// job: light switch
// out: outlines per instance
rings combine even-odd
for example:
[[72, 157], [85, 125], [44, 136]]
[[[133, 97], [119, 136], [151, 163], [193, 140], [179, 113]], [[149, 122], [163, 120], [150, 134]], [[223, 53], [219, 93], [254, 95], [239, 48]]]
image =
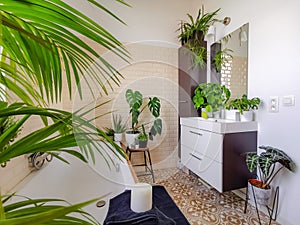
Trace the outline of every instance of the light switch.
[[279, 100], [278, 96], [270, 96], [269, 101], [269, 111], [275, 113], [279, 111]]
[[283, 96], [282, 102], [283, 106], [294, 106], [295, 104], [295, 96], [293, 95], [289, 95], [287, 96]]

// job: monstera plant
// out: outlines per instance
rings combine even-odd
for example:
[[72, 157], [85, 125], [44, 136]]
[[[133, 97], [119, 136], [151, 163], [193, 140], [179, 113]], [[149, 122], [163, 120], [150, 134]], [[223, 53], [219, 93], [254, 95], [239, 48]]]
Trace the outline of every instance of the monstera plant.
[[[151, 140], [153, 140], [153, 137], [158, 134], [161, 134], [162, 130], [162, 120], [159, 118], [160, 114], [160, 110], [161, 106], [160, 101], [157, 97], [150, 97], [149, 96], [148, 101], [144, 102], [143, 99], [143, 95], [138, 91], [133, 91], [132, 89], [128, 89], [126, 92], [126, 100], [129, 105], [130, 109], [131, 121], [131, 132], [134, 133], [138, 133], [142, 126], [142, 125], [146, 126], [150, 125], [149, 138]], [[154, 120], [152, 121], [140, 121], [140, 117], [142, 113], [142, 112], [147, 109], [148, 109], [151, 114], [154, 118]]]
[[[88, 158], [93, 158], [94, 154], [93, 149], [101, 150], [101, 146], [95, 146], [100, 135], [102, 141], [109, 142], [111, 146], [110, 150], [120, 157], [124, 156], [121, 149], [110, 140], [104, 132], [98, 129], [88, 120], [84, 118], [86, 114], [82, 109], [73, 113], [47, 107], [52, 103], [58, 102], [67, 97], [72, 97], [72, 93], [76, 90], [83, 99], [82, 85], [84, 81], [94, 95], [95, 90], [90, 87], [90, 83], [96, 84], [98, 88], [96, 92], [107, 93], [106, 85], [112, 87], [111, 83], [120, 84], [121, 74], [79, 36], [84, 37], [105, 48], [126, 60], [129, 56], [122, 44], [100, 25], [62, 0], [1, 0], [0, 8], [0, 98], [0, 120], [18, 118], [8, 129], [3, 130], [0, 137], [0, 162], [3, 167], [12, 159], [19, 156], [36, 152], [46, 152], [61, 160], [66, 161], [59, 155], [54, 153], [66, 152], [86, 162]], [[0, 224], [5, 225], [18, 224], [22, 225], [49, 224], [99, 224], [80, 208], [96, 200], [93, 200], [75, 205], [61, 206], [62, 200], [54, 199], [30, 199], [26, 198], [22, 201], [12, 203], [8, 201], [14, 196], [0, 196]], [[33, 127], [29, 134], [24, 134], [19, 138], [12, 141], [21, 128], [30, 124], [29, 119], [33, 116], [40, 116], [43, 126], [35, 129]], [[112, 19], [122, 21], [115, 15], [96, 0], [82, 0], [101, 13], [108, 13]], [[79, 146], [81, 151], [71, 150], [75, 146]], [[74, 216], [73, 212], [81, 213], [81, 217]], [[115, 0], [122, 4], [127, 4], [120, 0]]]

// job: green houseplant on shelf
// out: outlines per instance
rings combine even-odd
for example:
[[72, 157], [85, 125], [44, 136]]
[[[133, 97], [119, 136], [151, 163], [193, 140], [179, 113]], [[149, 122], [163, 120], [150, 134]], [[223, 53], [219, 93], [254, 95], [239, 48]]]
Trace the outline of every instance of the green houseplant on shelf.
[[211, 13], [204, 13], [199, 10], [196, 18], [195, 19], [189, 14], [187, 14], [189, 21], [182, 21], [178, 30], [176, 30], [181, 32], [178, 36], [179, 41], [190, 50], [193, 52], [192, 61], [194, 67], [198, 65], [203, 69], [206, 65], [207, 60], [206, 45], [206, 41], [205, 43], [204, 38], [210, 26], [216, 21], [215, 17], [220, 9], [219, 9]]
[[[48, 0], [20, 1], [9, 0], [1, 2], [0, 7], [1, 24], [0, 55], [1, 60], [0, 65], [0, 99], [3, 103], [0, 108], [0, 119], [17, 117], [16, 121], [0, 135], [0, 164], [4, 166], [12, 161], [17, 157], [33, 153], [42, 152], [48, 153], [65, 162], [64, 158], [54, 153], [63, 152], [73, 155], [86, 163], [88, 158], [94, 159], [94, 146], [101, 155], [101, 145], [97, 145], [94, 140], [101, 135], [101, 140], [113, 147], [109, 149], [121, 157], [125, 156], [122, 150], [109, 139], [104, 131], [98, 129], [88, 120], [83, 117], [88, 113], [81, 110], [73, 113], [48, 107], [49, 104], [59, 102], [65, 97], [62, 90], [67, 89], [66, 93], [71, 99], [73, 91], [77, 90], [81, 99], [83, 95], [80, 79], [95, 83], [103, 93], [107, 93], [106, 85], [119, 84], [122, 75], [114, 68], [90, 46], [75, 34], [81, 35], [125, 59], [129, 58], [128, 54], [120, 42], [101, 26], [82, 13], [63, 1], [57, 0]], [[5, 196], [0, 194], [0, 224], [6, 225], [67, 224], [99, 224], [92, 216], [82, 210], [83, 207], [98, 200], [96, 199], [73, 205], [69, 204], [62, 200], [49, 198], [41, 199], [31, 199], [27, 198], [13, 203], [9, 201], [14, 195]], [[24, 133], [17, 139], [11, 141], [19, 132], [21, 127], [31, 126], [29, 118], [39, 116], [42, 122], [42, 127], [32, 128], [30, 134]], [[108, 13], [111, 17], [123, 23], [117, 16], [95, 0], [84, 1], [103, 13]], [[79, 146], [80, 151], [72, 150], [74, 146]], [[127, 4], [121, 0], [115, 0], [122, 4]], [[75, 213], [81, 213], [80, 218]], [[90, 92], [95, 92], [91, 87]], [[99, 79], [101, 75], [104, 79]]]
[[139, 148], [145, 148], [147, 147], [148, 139], [148, 134], [146, 133], [144, 125], [142, 125], [142, 130], [140, 134], [138, 135], [137, 140], [138, 138]]
[[[237, 98], [229, 101], [227, 105], [226, 103], [226, 109], [229, 110], [236, 110], [240, 113], [239, 114], [235, 120], [248, 121], [252, 121], [253, 119], [253, 110], [257, 110], [261, 102], [260, 98], [256, 97], [249, 99], [245, 93], [241, 98]], [[228, 113], [228, 112], [229, 111], [225, 112]]]
[[[154, 137], [158, 134], [160, 135], [162, 131], [162, 120], [159, 118], [160, 114], [160, 110], [161, 106], [160, 101], [157, 97], [149, 97], [147, 101], [143, 101], [143, 95], [138, 91], [134, 91], [131, 89], [127, 89], [125, 96], [127, 102], [129, 106], [129, 111], [131, 119], [131, 129], [128, 131], [126, 131], [126, 141], [129, 146], [134, 143], [135, 138], [139, 135], [142, 125], [146, 126], [150, 126], [150, 130], [148, 134], [151, 141]], [[141, 121], [141, 115], [147, 108], [153, 118], [153, 121]]]
[[114, 141], [120, 142], [121, 140], [122, 142], [122, 138], [124, 131], [125, 133], [127, 126], [126, 127], [126, 123], [123, 122], [121, 115], [117, 114], [113, 114], [113, 123], [114, 137]]
[[259, 154], [256, 152], [250, 152], [246, 153], [246, 163], [248, 168], [251, 173], [257, 170], [258, 178], [256, 179], [249, 179], [248, 183], [252, 186], [248, 187], [249, 197], [253, 199], [252, 187], [256, 196], [256, 200], [258, 204], [268, 205], [270, 202], [270, 198], [272, 193], [271, 184], [275, 177], [279, 176], [279, 172], [285, 168], [290, 171], [295, 172], [296, 166], [293, 160], [283, 151], [279, 149], [269, 146], [260, 146], [259, 148], [264, 151]]
[[198, 110], [199, 109], [201, 109], [201, 116], [205, 118], [212, 117], [213, 112], [217, 112], [225, 106], [229, 99], [231, 94], [230, 90], [224, 85], [222, 85], [215, 83], [200, 83], [196, 88], [194, 92], [194, 95], [192, 99], [194, 103], [194, 107]]

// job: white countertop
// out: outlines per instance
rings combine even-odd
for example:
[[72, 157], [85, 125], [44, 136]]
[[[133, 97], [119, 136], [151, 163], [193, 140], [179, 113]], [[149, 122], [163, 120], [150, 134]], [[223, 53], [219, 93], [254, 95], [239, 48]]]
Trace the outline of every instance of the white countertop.
[[233, 133], [242, 132], [257, 131], [258, 125], [256, 121], [239, 121], [220, 119], [211, 118], [205, 119], [202, 117], [181, 117], [180, 120], [180, 124], [186, 126], [204, 130], [209, 131], [216, 133]]

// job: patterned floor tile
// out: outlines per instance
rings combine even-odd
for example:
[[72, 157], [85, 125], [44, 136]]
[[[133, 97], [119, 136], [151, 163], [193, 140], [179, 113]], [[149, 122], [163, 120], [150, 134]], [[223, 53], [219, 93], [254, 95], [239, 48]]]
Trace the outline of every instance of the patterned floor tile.
[[[259, 225], [259, 221], [254, 207], [250, 205], [248, 207], [246, 213], [244, 213], [244, 200], [239, 197], [232, 192], [228, 192], [220, 194], [219, 192], [206, 186], [200, 179], [192, 175], [187, 174], [176, 168], [172, 168], [168, 169], [155, 170], [155, 179], [157, 184], [165, 186], [170, 195], [186, 217], [191, 225], [248, 225]], [[260, 211], [260, 216], [262, 225], [269, 225], [269, 217]], [[139, 177], [140, 182], [152, 183], [152, 176]], [[272, 221], [271, 225], [280, 225], [278, 222]]]

